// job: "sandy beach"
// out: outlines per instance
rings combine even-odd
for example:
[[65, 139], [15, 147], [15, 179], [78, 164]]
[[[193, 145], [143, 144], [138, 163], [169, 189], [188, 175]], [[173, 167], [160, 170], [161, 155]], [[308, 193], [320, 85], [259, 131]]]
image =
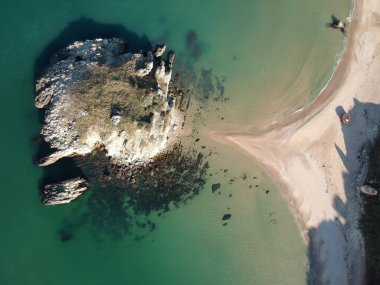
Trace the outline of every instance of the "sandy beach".
[[[352, 18], [348, 31], [347, 46], [333, 77], [322, 93], [313, 104], [279, 124], [274, 125], [258, 134], [232, 133], [211, 133], [213, 138], [235, 145], [263, 166], [271, 177], [278, 183], [289, 202], [309, 249], [311, 282], [315, 284], [361, 284], [365, 273], [364, 262], [364, 248], [362, 236], [358, 228], [358, 219], [360, 215], [360, 194], [357, 188], [364, 182], [366, 171], [366, 147], [378, 134], [377, 126], [380, 121], [380, 22], [380, 2], [376, 0], [355, 0]], [[352, 120], [349, 124], [342, 125], [339, 117], [346, 112], [350, 113]]]

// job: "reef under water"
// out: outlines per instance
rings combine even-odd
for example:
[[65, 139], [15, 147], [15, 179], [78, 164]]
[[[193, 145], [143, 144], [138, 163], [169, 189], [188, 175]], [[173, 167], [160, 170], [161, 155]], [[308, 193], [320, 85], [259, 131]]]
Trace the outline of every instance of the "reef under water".
[[129, 233], [132, 227], [138, 227], [142, 230], [140, 235], [136, 235], [136, 240], [144, 237], [146, 233], [155, 229], [155, 224], [150, 219], [152, 215], [161, 216], [172, 208], [184, 204], [198, 195], [205, 184], [209, 165], [206, 159], [211, 153], [206, 155], [194, 150], [186, 149], [179, 142], [170, 149], [154, 158], [150, 163], [126, 167], [121, 167], [110, 163], [103, 148], [85, 157], [74, 159], [90, 183], [88, 192], [84, 198], [87, 202], [79, 204], [80, 209], [76, 212], [75, 222], [66, 221], [63, 226], [58, 232], [61, 240], [66, 241], [70, 240], [81, 226], [87, 226], [96, 238], [101, 239], [103, 235], [109, 235], [115, 240], [121, 239], [125, 235]]

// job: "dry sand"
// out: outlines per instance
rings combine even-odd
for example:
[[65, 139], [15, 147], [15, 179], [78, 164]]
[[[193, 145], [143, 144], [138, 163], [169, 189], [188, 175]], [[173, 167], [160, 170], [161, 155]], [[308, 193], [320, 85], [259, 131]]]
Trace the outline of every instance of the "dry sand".
[[[288, 121], [255, 135], [240, 133], [215, 133], [211, 135], [216, 139], [234, 144], [261, 164], [284, 191], [299, 224], [310, 251], [310, 275], [314, 284], [362, 284], [364, 275], [364, 253], [363, 242], [357, 223], [360, 212], [359, 194], [357, 187], [363, 183], [365, 176], [365, 152], [362, 147], [377, 136], [377, 125], [380, 120], [380, 24], [380, 0], [355, 0], [354, 11], [349, 29], [347, 47], [331, 81], [323, 92], [313, 104], [304, 110], [292, 116]], [[345, 111], [350, 113], [353, 121], [345, 126], [341, 124], [339, 117]]]

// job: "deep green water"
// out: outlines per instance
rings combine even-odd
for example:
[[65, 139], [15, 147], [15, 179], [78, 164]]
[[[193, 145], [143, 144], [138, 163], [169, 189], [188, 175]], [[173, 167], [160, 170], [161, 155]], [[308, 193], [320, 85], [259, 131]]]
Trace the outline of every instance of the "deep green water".
[[[2, 0], [0, 11], [0, 37], [2, 41], [0, 52], [1, 135], [0, 208], [0, 284], [306, 284], [306, 250], [286, 203], [277, 189], [253, 162], [238, 152], [226, 146], [216, 144], [207, 137], [207, 131], [261, 126], [310, 102], [318, 93], [332, 73], [337, 58], [343, 46], [343, 36], [324, 28], [332, 13], [343, 18], [349, 15], [350, 2], [346, 0], [308, 2], [300, 0], [276, 1], [272, 0], [236, 1], [217, 0], [205, 1], [138, 1], [134, 0], [84, 1], [18, 1]], [[49, 51], [78, 36], [95, 35], [99, 27], [99, 33], [108, 32], [109, 26], [100, 26], [93, 23], [114, 24], [115, 32], [124, 28], [152, 41], [163, 41], [176, 50], [178, 59], [194, 69], [198, 76], [202, 69], [211, 70], [213, 76], [224, 79], [225, 95], [231, 99], [226, 103], [205, 102], [204, 122], [195, 125], [202, 143], [219, 153], [211, 158], [211, 172], [215, 172], [200, 195], [187, 204], [169, 212], [162, 217], [152, 217], [157, 227], [142, 240], [135, 242], [133, 232], [120, 241], [114, 241], [110, 238], [96, 239], [86, 226], [79, 227], [71, 241], [62, 242], [57, 233], [67, 221], [75, 223], [77, 207], [82, 201], [61, 207], [45, 207], [39, 202], [38, 183], [44, 173], [31, 162], [38, 144], [32, 139], [38, 134], [40, 126], [37, 112], [34, 108], [34, 78]], [[188, 31], [196, 32], [197, 57], [185, 44]], [[222, 183], [221, 195], [211, 193], [211, 183]], [[227, 211], [233, 215], [227, 226], [223, 228], [221, 218]], [[249, 178], [229, 183], [231, 177], [241, 177], [246, 172]], [[227, 178], [217, 170], [221, 168], [229, 170]], [[258, 184], [259, 188], [249, 189], [251, 184]], [[260, 177], [252, 182], [252, 176]]]

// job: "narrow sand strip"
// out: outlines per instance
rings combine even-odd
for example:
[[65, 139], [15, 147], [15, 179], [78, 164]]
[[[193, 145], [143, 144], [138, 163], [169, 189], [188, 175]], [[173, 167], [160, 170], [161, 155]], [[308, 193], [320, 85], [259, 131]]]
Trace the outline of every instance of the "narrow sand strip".
[[[377, 135], [377, 125], [380, 121], [380, 36], [380, 0], [355, 0], [354, 14], [349, 32], [348, 46], [331, 81], [319, 98], [309, 107], [291, 117], [288, 121], [256, 135], [237, 133], [224, 133], [212, 134], [213, 138], [235, 144], [265, 167], [273, 179], [278, 182], [288, 199], [310, 249], [311, 271], [315, 284], [362, 284], [364, 274], [364, 249], [361, 235], [356, 223], [360, 213], [359, 195], [357, 187], [363, 183], [365, 172], [363, 165], [363, 145]], [[339, 117], [345, 111], [351, 112], [352, 120], [350, 124], [342, 126]]]

